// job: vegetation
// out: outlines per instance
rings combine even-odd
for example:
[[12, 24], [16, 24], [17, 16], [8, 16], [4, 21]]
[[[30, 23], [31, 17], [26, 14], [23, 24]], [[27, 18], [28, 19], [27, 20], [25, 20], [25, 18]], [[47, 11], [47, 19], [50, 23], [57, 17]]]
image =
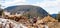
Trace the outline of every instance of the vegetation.
[[0, 15], [1, 17], [3, 13], [3, 9], [1, 9], [1, 4], [0, 7]]
[[58, 21], [60, 22], [60, 11], [57, 16]]
[[27, 5], [21, 5], [17, 6], [13, 6], [5, 8], [4, 11], [7, 11], [13, 13], [18, 13], [23, 12], [25, 16], [30, 17], [37, 17], [38, 16], [42, 18], [48, 15], [48, 13], [42, 8], [37, 6]]
[[0, 11], [0, 16], [2, 16], [3, 12], [3, 10]]

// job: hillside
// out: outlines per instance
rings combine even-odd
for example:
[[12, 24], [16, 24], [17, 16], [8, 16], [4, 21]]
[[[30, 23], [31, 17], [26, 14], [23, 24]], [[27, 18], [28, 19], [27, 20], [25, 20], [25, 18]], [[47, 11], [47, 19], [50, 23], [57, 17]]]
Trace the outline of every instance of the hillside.
[[[60, 28], [60, 22], [58, 22], [58, 20], [54, 19], [52, 16], [54, 16], [54, 15], [49, 15], [44, 9], [41, 8], [42, 7], [32, 6], [32, 5], [20, 5], [20, 6], [11, 6], [11, 7], [5, 8], [4, 12], [8, 11], [7, 12], [10, 12], [10, 13], [7, 13], [6, 14], [4, 13], [4, 15], [0, 18], [0, 28], [4, 27], [3, 28]], [[16, 13], [19, 13], [17, 15], [11, 15], [11, 14], [16, 14]], [[30, 19], [28, 18], [29, 16], [32, 16], [33, 18], [30, 18]], [[22, 13], [23, 15], [18, 15]], [[39, 17], [35, 17], [35, 16], [39, 16]], [[10, 14], [10, 13], [12, 13]], [[24, 16], [24, 15], [26, 15]], [[8, 15], [7, 15], [8, 14]], [[27, 17], [26, 17], [27, 16]], [[44, 17], [44, 18], [43, 18]]]
[[48, 13], [42, 8], [37, 6], [27, 5], [20, 5], [16, 6], [12, 6], [5, 8], [4, 12], [5, 11], [7, 11], [13, 13], [21, 13], [21, 12], [25, 14], [26, 16], [26, 14], [33, 17], [36, 16], [44, 17], [48, 15]]

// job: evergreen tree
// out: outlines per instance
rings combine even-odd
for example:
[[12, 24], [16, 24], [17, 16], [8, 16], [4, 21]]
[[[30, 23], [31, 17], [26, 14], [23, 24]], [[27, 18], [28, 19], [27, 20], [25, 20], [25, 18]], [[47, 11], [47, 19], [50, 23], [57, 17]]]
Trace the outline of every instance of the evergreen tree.
[[2, 10], [1, 6], [0, 4], [0, 16], [2, 16], [3, 12], [3, 8]]
[[60, 22], [60, 11], [57, 16], [58, 21]]

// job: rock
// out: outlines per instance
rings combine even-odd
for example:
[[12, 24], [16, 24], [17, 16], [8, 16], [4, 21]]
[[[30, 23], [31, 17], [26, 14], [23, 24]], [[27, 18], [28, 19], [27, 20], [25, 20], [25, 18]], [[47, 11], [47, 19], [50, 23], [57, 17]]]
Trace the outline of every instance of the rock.
[[22, 24], [12, 20], [6, 19], [4, 19], [0, 18], [0, 28], [28, 28], [26, 26]]

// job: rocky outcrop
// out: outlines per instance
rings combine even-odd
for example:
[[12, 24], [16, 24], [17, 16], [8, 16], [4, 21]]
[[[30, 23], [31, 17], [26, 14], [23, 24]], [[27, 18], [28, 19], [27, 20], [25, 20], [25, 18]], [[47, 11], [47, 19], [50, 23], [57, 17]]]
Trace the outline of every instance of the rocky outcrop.
[[26, 26], [22, 24], [12, 20], [0, 18], [0, 28], [28, 28]]
[[44, 19], [39, 20], [36, 22], [36, 26], [40, 27], [38, 28], [44, 28], [42, 27], [49, 28], [57, 28], [58, 27], [59, 28], [60, 24], [59, 24], [58, 20], [56, 20], [50, 16], [48, 15], [49, 16], [42, 18]]

